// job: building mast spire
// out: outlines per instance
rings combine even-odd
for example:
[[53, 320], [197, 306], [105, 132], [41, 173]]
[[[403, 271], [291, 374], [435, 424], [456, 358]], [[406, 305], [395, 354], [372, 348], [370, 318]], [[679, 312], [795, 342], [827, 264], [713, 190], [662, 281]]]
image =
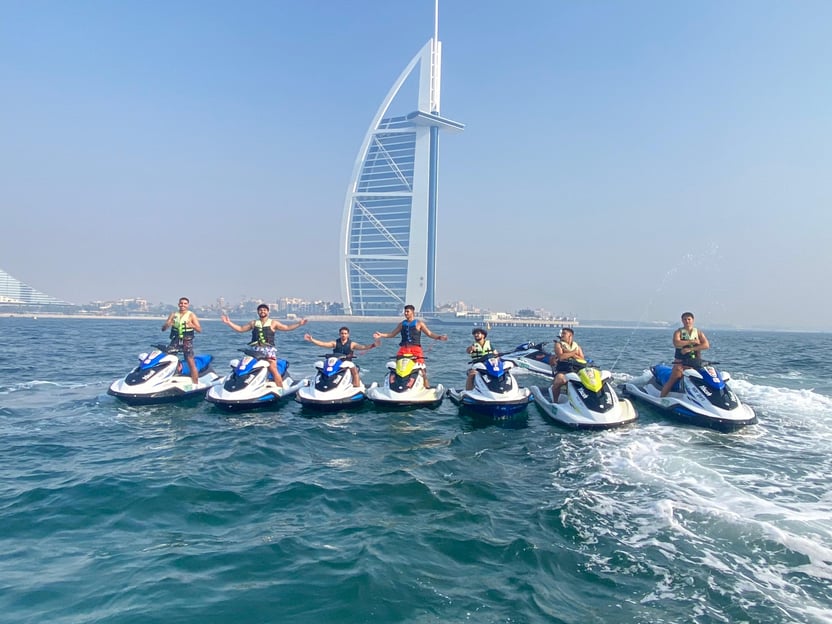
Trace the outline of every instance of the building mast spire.
[[435, 0], [434, 31], [434, 35], [431, 44], [430, 90], [430, 113], [439, 114], [440, 110], [440, 85], [441, 63], [441, 49], [438, 37], [438, 18], [439, 0]]

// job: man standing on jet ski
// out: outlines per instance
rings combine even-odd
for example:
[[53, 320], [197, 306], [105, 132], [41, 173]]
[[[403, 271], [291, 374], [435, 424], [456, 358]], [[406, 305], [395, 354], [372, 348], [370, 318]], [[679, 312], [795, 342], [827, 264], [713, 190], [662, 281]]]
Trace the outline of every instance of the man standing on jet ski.
[[[333, 353], [345, 356], [345, 359], [352, 360], [355, 351], [365, 351], [379, 346], [380, 342], [376, 342], [368, 345], [364, 345], [351, 341], [349, 328], [345, 326], [339, 329], [339, 339], [326, 342], [315, 339], [308, 333], [304, 335], [304, 340], [311, 342], [320, 347], [332, 349]], [[354, 364], [351, 370], [353, 386], [359, 388], [361, 384], [359, 376], [358, 365]]]
[[[493, 349], [487, 337], [487, 331], [482, 328], [475, 328], [471, 331], [475, 341], [465, 351], [475, 360], [486, 355], [497, 355], [497, 351]], [[470, 391], [474, 389], [474, 381], [477, 371], [473, 368], [469, 368], [466, 383], [466, 390]]]
[[681, 317], [683, 326], [675, 331], [673, 337], [673, 344], [675, 348], [675, 357], [672, 370], [669, 379], [664, 385], [660, 393], [660, 397], [664, 397], [670, 392], [677, 380], [681, 378], [685, 368], [702, 368], [701, 351], [709, 349], [709, 341], [703, 332], [694, 327], [694, 315], [690, 312], [684, 312]]
[[[383, 338], [391, 338], [399, 334], [401, 335], [400, 347], [395, 357], [411, 356], [419, 363], [424, 363], [424, 356], [420, 342], [422, 332], [431, 339], [447, 341], [447, 335], [441, 335], [432, 333], [423, 321], [415, 319], [415, 307], [409, 304], [404, 307], [405, 320], [401, 322], [391, 331], [387, 333], [376, 331], [373, 335], [374, 341]], [[423, 369], [424, 385], [426, 389], [430, 388], [426, 374], [426, 369]]]
[[283, 379], [278, 371], [276, 363], [277, 357], [277, 352], [275, 344], [275, 330], [292, 331], [307, 323], [307, 319], [302, 319], [292, 326], [288, 326], [279, 321], [269, 318], [269, 306], [261, 303], [257, 308], [257, 313], [259, 318], [241, 326], [232, 322], [227, 315], [223, 314], [220, 320], [235, 331], [241, 333], [251, 330], [252, 334], [251, 346], [259, 353], [263, 354], [268, 363], [270, 372], [274, 379], [275, 384], [279, 387], [283, 387]]
[[181, 297], [178, 302], [178, 311], [171, 313], [162, 327], [162, 331], [170, 330], [169, 350], [181, 350], [188, 365], [192, 382], [195, 386], [199, 384], [199, 374], [194, 357], [193, 340], [196, 331], [201, 333], [201, 325], [195, 314], [189, 310], [189, 298]]
[[555, 340], [555, 352], [550, 361], [555, 375], [552, 387], [552, 401], [557, 404], [561, 388], [566, 382], [566, 378], [565, 374], [573, 369], [573, 363], [569, 360], [586, 360], [581, 347], [573, 340], [574, 332], [571, 328], [565, 327], [561, 329], [559, 340]]

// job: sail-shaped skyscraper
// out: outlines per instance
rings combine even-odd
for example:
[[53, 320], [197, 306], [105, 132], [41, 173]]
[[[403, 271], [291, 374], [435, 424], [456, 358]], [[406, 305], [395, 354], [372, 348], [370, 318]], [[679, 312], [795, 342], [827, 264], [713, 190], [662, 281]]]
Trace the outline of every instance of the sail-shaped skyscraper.
[[[438, 40], [438, 21], [433, 36], [410, 62], [395, 82], [376, 113], [362, 143], [346, 195], [341, 232], [341, 292], [345, 313], [368, 316], [400, 314], [404, 304], [413, 304], [419, 312], [432, 312], [435, 307], [436, 249], [439, 143], [439, 130], [463, 131], [463, 124], [440, 117], [441, 44]], [[415, 106], [405, 86], [413, 86]]]
[[45, 306], [72, 307], [72, 304], [66, 302], [38, 291], [27, 284], [15, 278], [4, 270], [0, 269], [0, 304], [7, 306]]

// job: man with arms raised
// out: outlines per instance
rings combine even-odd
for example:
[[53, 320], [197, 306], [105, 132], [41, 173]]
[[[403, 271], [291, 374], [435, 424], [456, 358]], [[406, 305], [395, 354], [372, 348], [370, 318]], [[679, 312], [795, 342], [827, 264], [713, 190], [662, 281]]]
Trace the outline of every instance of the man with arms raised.
[[[420, 342], [422, 332], [431, 339], [447, 341], [447, 335], [440, 335], [432, 333], [423, 321], [415, 319], [415, 307], [409, 304], [404, 307], [405, 319], [397, 325], [394, 329], [387, 333], [377, 331], [372, 335], [375, 340], [382, 338], [391, 338], [400, 333], [401, 340], [396, 357], [410, 356], [420, 363], [424, 363], [424, 356]], [[425, 369], [423, 369], [425, 388], [430, 388]]]
[[252, 334], [251, 346], [267, 360], [270, 372], [278, 388], [283, 386], [283, 379], [276, 366], [277, 354], [275, 342], [275, 330], [291, 331], [307, 324], [307, 319], [302, 319], [290, 327], [279, 321], [269, 318], [269, 306], [261, 303], [257, 308], [258, 319], [253, 320], [246, 324], [241, 326], [232, 322], [227, 315], [223, 314], [220, 320], [235, 331], [242, 333], [250, 330]]
[[[329, 341], [321, 341], [314, 338], [308, 333], [304, 335], [304, 340], [311, 342], [316, 345], [325, 348], [331, 348], [333, 353], [345, 356], [346, 359], [351, 361], [355, 355], [354, 351], [365, 351], [376, 347], [379, 344], [374, 343], [367, 345], [360, 344], [351, 340], [349, 327], [344, 326], [339, 329], [339, 336], [337, 340]], [[361, 385], [359, 374], [358, 365], [354, 364], [351, 369], [352, 380], [354, 388]]]

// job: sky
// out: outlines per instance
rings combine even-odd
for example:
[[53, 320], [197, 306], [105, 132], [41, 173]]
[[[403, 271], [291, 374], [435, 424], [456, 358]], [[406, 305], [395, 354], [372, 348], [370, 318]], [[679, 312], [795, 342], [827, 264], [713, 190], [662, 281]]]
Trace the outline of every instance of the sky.
[[[832, 331], [832, 210], [832, 3], [825, 0], [702, 0], [698, 1], [440, 0], [439, 37], [443, 44], [441, 115], [466, 124], [464, 133], [441, 135], [436, 299], [504, 311], [535, 307], [584, 319], [676, 322], [683, 311], [693, 310], [701, 327], [720, 325]], [[291, 297], [339, 302], [339, 237], [345, 194], [362, 138], [393, 81], [434, 33], [434, 0], [100, 1], [0, 0], [0, 268], [44, 293], [75, 303], [136, 297], [172, 304], [184, 294], [197, 306], [225, 299]]]

